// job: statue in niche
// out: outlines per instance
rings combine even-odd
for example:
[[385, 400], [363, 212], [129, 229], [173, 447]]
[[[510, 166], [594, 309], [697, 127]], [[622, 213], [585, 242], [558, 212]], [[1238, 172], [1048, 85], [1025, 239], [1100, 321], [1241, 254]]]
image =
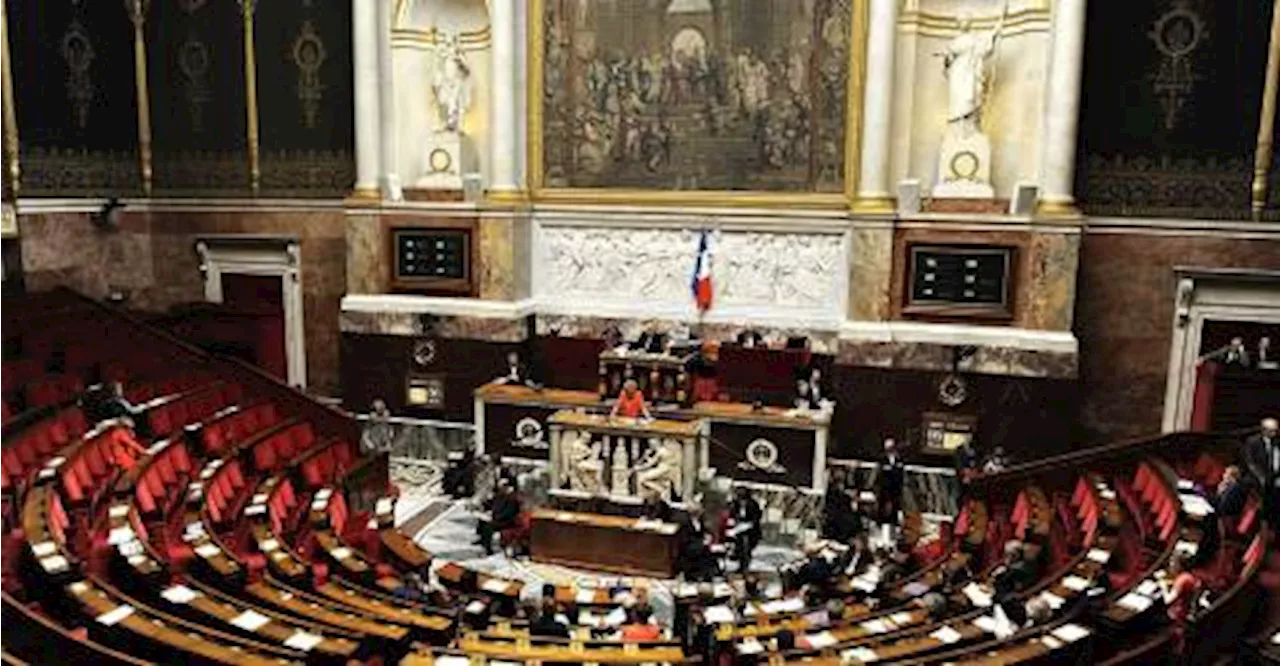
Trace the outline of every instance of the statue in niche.
[[997, 26], [989, 32], [978, 32], [973, 29], [973, 17], [967, 14], [958, 19], [960, 33], [949, 42], [945, 50], [939, 54], [943, 58], [944, 72], [948, 85], [948, 108], [947, 121], [951, 127], [960, 127], [965, 134], [980, 131], [981, 115], [992, 80], [988, 75], [988, 69], [1008, 12], [1008, 3]]
[[463, 118], [470, 104], [470, 68], [461, 49], [459, 35], [454, 32], [441, 32], [433, 88], [442, 130], [449, 132], [460, 132]]
[[959, 34], [948, 42], [945, 50], [937, 55], [943, 58], [944, 75], [947, 81], [947, 123], [939, 153], [937, 180], [931, 196], [938, 198], [971, 198], [990, 199], [995, 196], [991, 183], [991, 142], [981, 129], [981, 119], [994, 79], [993, 57], [1008, 14], [1008, 0], [995, 28], [990, 31], [975, 31], [972, 16], [964, 15], [958, 19]]

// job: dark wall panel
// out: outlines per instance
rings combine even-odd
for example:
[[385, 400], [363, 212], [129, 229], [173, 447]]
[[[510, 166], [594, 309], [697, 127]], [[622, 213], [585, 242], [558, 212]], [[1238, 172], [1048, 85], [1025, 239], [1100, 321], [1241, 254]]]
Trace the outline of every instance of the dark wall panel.
[[246, 151], [246, 127], [243, 22], [239, 3], [228, 0], [170, 0], [152, 3], [147, 29], [149, 78], [153, 124], [155, 189], [160, 193], [242, 193], [250, 189]]
[[263, 190], [275, 196], [326, 192], [344, 196], [354, 183], [351, 2], [344, 0], [311, 0], [304, 2], [258, 2], [255, 34], [261, 137]]
[[123, 2], [55, 2], [25, 0], [6, 3], [14, 93], [20, 139], [21, 185], [23, 195], [59, 194], [92, 196], [136, 192], [141, 183], [137, 154], [136, 88], [134, 84], [133, 27]]
[[1097, 214], [1200, 216], [1236, 218], [1248, 215], [1252, 166], [1262, 90], [1272, 3], [1255, 0], [1127, 0], [1123, 2], [1089, 3], [1076, 191], [1087, 211]]

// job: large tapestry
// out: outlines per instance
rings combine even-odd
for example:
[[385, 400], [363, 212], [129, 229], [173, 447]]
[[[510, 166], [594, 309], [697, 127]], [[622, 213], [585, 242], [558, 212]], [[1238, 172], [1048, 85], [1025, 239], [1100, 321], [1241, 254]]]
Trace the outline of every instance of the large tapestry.
[[1076, 192], [1086, 211], [1096, 215], [1134, 215], [1239, 218], [1249, 214], [1253, 161], [1261, 103], [1272, 3], [1253, 0], [1132, 0], [1089, 4]]
[[840, 192], [844, 190], [846, 101], [850, 72], [850, 41], [853, 4], [850, 0], [545, 0], [543, 7], [543, 180], [547, 187]]
[[133, 62], [133, 29], [125, 2], [73, 2], [66, 0], [59, 2], [6, 2], [13, 85], [20, 148], [21, 194], [25, 196], [59, 195], [78, 196], [137, 195], [141, 190], [141, 180], [137, 144], [137, 112]]

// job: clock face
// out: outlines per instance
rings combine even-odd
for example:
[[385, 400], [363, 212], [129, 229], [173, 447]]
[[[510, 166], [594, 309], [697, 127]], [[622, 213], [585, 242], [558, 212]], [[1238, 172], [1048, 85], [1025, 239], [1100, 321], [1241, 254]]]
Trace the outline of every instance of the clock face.
[[452, 157], [448, 151], [442, 148], [435, 148], [429, 155], [429, 164], [433, 173], [449, 171], [452, 163]]

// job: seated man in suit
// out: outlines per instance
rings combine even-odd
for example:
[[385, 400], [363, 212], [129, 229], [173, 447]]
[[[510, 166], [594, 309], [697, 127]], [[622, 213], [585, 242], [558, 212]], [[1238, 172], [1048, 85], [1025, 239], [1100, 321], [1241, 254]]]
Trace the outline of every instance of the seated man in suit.
[[536, 636], [544, 636], [566, 638], [570, 638], [571, 634], [568, 624], [560, 620], [563, 614], [559, 613], [554, 600], [544, 599], [535, 618], [530, 622], [529, 627], [530, 634]]
[[522, 362], [517, 351], [512, 350], [507, 353], [506, 357], [507, 373], [495, 379], [494, 382], [500, 384], [523, 385], [533, 388], [538, 388], [539, 384], [532, 378], [532, 374], [528, 365]]
[[666, 335], [646, 329], [632, 346], [634, 350], [652, 353], [660, 353], [665, 349]]
[[1226, 468], [1213, 498], [1213, 505], [1223, 530], [1230, 533], [1238, 522], [1244, 509], [1248, 493], [1247, 488], [1241, 478], [1241, 469], [1234, 464]]
[[792, 589], [799, 589], [808, 588], [812, 590], [824, 590], [828, 588], [835, 573], [833, 566], [824, 556], [820, 544], [814, 542], [806, 545], [804, 549], [807, 558], [792, 577]]
[[991, 574], [994, 590], [993, 599], [1004, 611], [1009, 620], [1017, 626], [1022, 626], [1026, 623], [1025, 608], [1016, 596], [1034, 581], [1034, 575], [1025, 556], [1025, 548], [1021, 541], [1012, 540], [1005, 543], [1003, 561]]

